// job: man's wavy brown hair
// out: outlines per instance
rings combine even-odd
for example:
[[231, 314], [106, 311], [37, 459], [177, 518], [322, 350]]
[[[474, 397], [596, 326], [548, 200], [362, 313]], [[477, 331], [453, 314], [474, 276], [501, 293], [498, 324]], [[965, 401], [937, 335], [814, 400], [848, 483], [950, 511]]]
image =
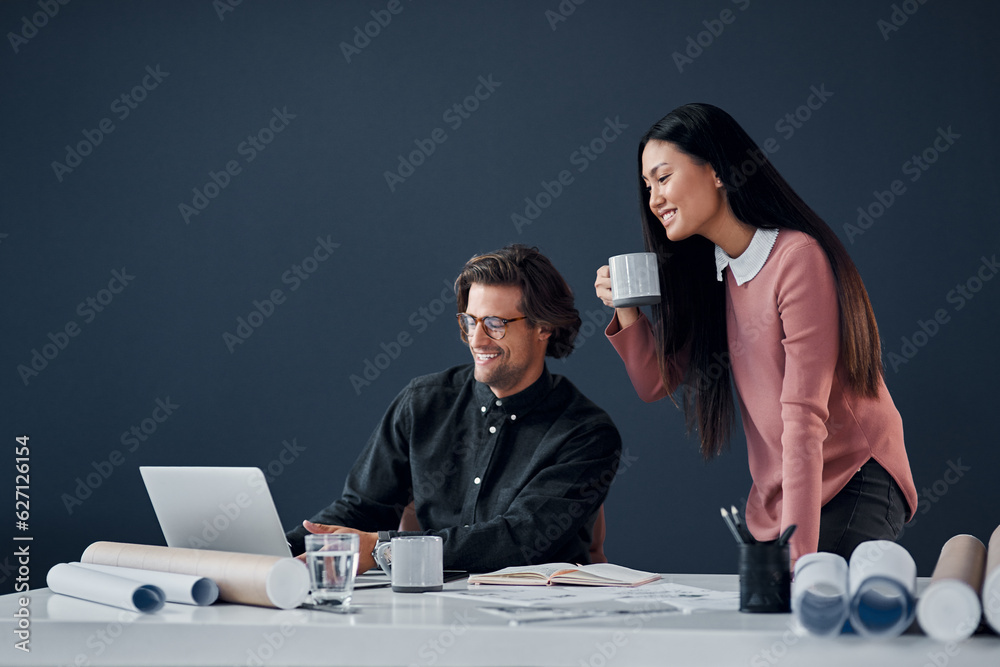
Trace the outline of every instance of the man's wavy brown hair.
[[[511, 285], [520, 287], [522, 296], [518, 308], [526, 317], [528, 325], [532, 327], [539, 326], [551, 332], [545, 355], [561, 359], [572, 353], [574, 341], [581, 325], [581, 319], [574, 305], [574, 297], [567, 283], [548, 258], [541, 254], [537, 248], [518, 244], [512, 244], [496, 251], [472, 257], [465, 265], [455, 282], [458, 312], [464, 312], [468, 304], [469, 289], [473, 283], [502, 286]], [[468, 342], [463, 331], [462, 340]], [[476, 315], [485, 316], [492, 313], [482, 313]]]

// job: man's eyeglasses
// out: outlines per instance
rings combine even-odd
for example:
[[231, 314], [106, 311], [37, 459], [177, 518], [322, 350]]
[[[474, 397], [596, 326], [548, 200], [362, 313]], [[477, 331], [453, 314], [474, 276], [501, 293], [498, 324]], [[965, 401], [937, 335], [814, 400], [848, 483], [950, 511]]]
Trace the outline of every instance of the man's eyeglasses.
[[472, 336], [479, 322], [483, 322], [485, 331], [488, 337], [497, 340], [504, 338], [506, 332], [506, 328], [508, 323], [526, 319], [526, 316], [507, 319], [495, 316], [489, 316], [478, 318], [466, 313], [458, 313], [457, 317], [459, 325], [463, 333], [468, 337]]

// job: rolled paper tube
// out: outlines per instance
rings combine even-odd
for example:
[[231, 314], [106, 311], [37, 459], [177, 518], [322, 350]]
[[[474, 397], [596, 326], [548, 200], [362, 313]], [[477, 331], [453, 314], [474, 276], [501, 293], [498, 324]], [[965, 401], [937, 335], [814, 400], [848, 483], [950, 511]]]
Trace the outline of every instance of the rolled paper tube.
[[81, 562], [144, 569], [157, 569], [168, 567], [171, 572], [209, 578], [215, 581], [219, 589], [219, 599], [228, 602], [289, 609], [299, 606], [308, 595], [309, 585], [308, 572], [304, 564], [292, 558], [216, 551], [104, 542], [96, 542], [88, 547], [81, 558]]
[[982, 606], [987, 621], [994, 631], [1000, 633], [1000, 527], [999, 525], [990, 538], [987, 558], [985, 578], [982, 593]]
[[986, 563], [986, 548], [978, 539], [970, 535], [957, 535], [948, 540], [943, 547], [933, 574], [931, 583], [920, 598], [917, 608], [917, 618], [922, 628], [927, 635], [940, 641], [949, 642], [959, 641], [968, 638], [980, 624], [982, 608], [980, 598]]
[[154, 585], [141, 583], [133, 580], [64, 563], [53, 566], [48, 572], [46, 581], [49, 588], [56, 593], [129, 610], [147, 613], [155, 612], [164, 606], [165, 598], [163, 591]]
[[72, 563], [78, 567], [89, 569], [157, 586], [163, 590], [166, 597], [166, 601], [171, 602], [203, 606], [212, 604], [218, 598], [219, 592], [218, 586], [212, 579], [190, 575], [144, 569], [128, 568], [87, 563]]
[[872, 637], [895, 637], [904, 632], [912, 623], [915, 613], [916, 569], [915, 562], [906, 549], [893, 542], [885, 540], [874, 540], [859, 544], [852, 554], [849, 565], [849, 587], [851, 599], [849, 618], [855, 631], [862, 635]]
[[810, 634], [821, 636], [834, 636], [840, 634], [849, 613], [850, 599], [848, 577], [848, 563], [841, 555], [831, 553], [819, 552], [805, 555], [797, 560], [791, 591], [791, 600], [792, 612], [799, 625]]

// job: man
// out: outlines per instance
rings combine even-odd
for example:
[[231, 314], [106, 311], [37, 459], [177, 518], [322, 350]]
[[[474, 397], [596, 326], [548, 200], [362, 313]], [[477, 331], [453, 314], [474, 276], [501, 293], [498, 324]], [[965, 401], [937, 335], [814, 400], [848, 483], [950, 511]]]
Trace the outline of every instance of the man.
[[559, 358], [569, 355], [581, 322], [568, 285], [546, 257], [533, 248], [515, 245], [469, 259], [456, 282], [459, 326], [474, 363], [414, 379], [395, 399], [349, 474], [341, 498], [287, 535], [294, 553], [302, 553], [307, 532], [359, 532], [360, 541], [359, 573], [376, 565], [371, 554], [378, 540], [393, 537], [403, 509], [412, 501], [423, 534], [443, 537], [444, 568], [483, 572], [514, 565], [547, 562], [587, 563], [595, 518], [618, 466], [621, 438], [608, 415], [582, 395], [566, 378], [548, 373], [544, 356]]

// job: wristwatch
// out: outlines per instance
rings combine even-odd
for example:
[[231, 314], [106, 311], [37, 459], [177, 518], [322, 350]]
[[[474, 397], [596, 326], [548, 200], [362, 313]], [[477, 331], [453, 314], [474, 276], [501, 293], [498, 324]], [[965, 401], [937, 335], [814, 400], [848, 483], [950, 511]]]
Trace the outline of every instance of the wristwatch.
[[376, 555], [376, 551], [381, 544], [390, 542], [391, 538], [390, 531], [384, 530], [377, 532], [377, 541], [373, 547], [371, 554], [372, 559], [378, 564], [378, 559]]

